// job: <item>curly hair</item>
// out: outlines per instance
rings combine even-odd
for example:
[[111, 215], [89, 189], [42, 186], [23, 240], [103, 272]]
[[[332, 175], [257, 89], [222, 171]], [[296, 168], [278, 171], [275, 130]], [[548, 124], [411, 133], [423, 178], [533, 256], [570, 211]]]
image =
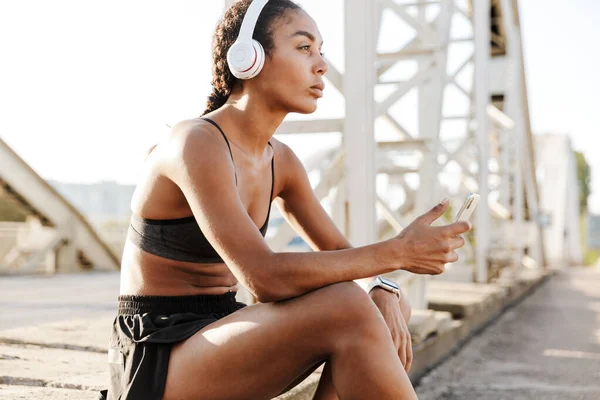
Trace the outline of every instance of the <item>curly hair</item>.
[[[233, 44], [238, 36], [244, 16], [252, 0], [240, 0], [227, 9], [222, 19], [217, 26], [214, 34], [212, 48], [213, 65], [212, 70], [213, 74], [212, 81], [213, 92], [208, 96], [206, 108], [202, 116], [217, 109], [224, 105], [236, 84], [239, 80], [231, 74], [227, 61], [227, 51]], [[282, 18], [286, 10], [302, 9], [299, 5], [290, 0], [270, 0], [263, 9], [259, 17], [252, 37], [261, 43], [267, 57], [271, 56], [274, 47], [274, 43], [272, 35], [275, 22]]]

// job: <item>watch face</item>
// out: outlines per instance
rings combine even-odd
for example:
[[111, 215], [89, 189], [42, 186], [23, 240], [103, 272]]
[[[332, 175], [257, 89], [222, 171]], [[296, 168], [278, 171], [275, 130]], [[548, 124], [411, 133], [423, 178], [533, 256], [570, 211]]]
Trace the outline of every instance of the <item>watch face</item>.
[[380, 278], [382, 282], [383, 283], [392, 287], [396, 289], [399, 289], [399, 286], [397, 284], [390, 280], [383, 277], [380, 277]]

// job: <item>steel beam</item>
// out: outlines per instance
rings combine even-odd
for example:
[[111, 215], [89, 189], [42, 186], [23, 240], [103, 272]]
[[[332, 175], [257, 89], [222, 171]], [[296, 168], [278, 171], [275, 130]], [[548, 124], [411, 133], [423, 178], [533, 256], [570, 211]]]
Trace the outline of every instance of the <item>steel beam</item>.
[[374, 2], [367, 0], [354, 0], [345, 2], [345, 66], [344, 93], [346, 105], [343, 144], [345, 155], [345, 171], [347, 211], [349, 216], [348, 227], [349, 241], [354, 245], [365, 245], [377, 241], [375, 208], [376, 200], [376, 185], [374, 122], [375, 114], [374, 89], [376, 82], [375, 60], [376, 46], [375, 28], [377, 19], [375, 13], [376, 8]]
[[488, 179], [489, 143], [488, 138], [490, 125], [487, 110], [490, 101], [489, 84], [490, 38], [490, 0], [480, 0], [473, 2], [474, 10], [475, 55], [474, 90], [477, 147], [478, 153], [478, 191], [483, 202], [476, 208], [476, 249], [477, 281], [483, 283], [488, 281], [488, 266], [487, 257], [490, 240], [490, 216], [488, 204]]

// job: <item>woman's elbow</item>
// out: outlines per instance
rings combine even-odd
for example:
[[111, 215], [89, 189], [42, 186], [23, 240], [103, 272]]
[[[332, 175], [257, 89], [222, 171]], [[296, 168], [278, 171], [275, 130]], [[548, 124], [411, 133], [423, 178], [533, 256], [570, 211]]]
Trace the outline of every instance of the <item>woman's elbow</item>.
[[285, 293], [285, 291], [280, 284], [273, 279], [265, 279], [261, 280], [259, 284], [254, 285], [254, 294], [257, 300], [262, 303], [268, 303], [283, 300], [288, 297]]
[[297, 296], [293, 292], [290, 287], [287, 287], [273, 279], [269, 279], [261, 282], [261, 284], [254, 285], [254, 289], [253, 293], [257, 300], [262, 303], [268, 303], [280, 301]]
[[265, 293], [261, 292], [260, 294], [257, 293], [255, 297], [256, 297], [257, 301], [261, 303], [269, 303], [277, 301], [278, 299], [277, 297], [270, 293]]
[[273, 302], [279, 300], [279, 294], [277, 288], [277, 284], [271, 279], [264, 275], [262, 276], [255, 276], [245, 279], [244, 285], [247, 289], [254, 297], [258, 302], [265, 303]]
[[248, 278], [250, 285], [250, 290], [257, 300], [262, 303], [267, 303], [279, 301], [292, 296], [288, 296], [289, 288], [284, 287], [290, 282], [283, 282], [281, 278], [280, 274], [276, 273], [279, 263], [274, 256], [277, 253], [272, 253], [260, 258], [262, 262], [252, 269], [252, 276]]

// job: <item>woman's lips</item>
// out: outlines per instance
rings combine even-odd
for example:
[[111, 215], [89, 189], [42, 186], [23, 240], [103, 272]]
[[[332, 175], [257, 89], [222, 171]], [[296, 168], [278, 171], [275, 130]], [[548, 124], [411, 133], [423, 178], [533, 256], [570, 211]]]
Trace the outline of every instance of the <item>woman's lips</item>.
[[321, 97], [323, 96], [323, 91], [325, 87], [324, 83], [322, 81], [314, 85], [310, 88], [314, 95], [320, 98]]
[[323, 91], [320, 89], [315, 87], [311, 87], [310, 89], [312, 94], [319, 98], [323, 97]]

